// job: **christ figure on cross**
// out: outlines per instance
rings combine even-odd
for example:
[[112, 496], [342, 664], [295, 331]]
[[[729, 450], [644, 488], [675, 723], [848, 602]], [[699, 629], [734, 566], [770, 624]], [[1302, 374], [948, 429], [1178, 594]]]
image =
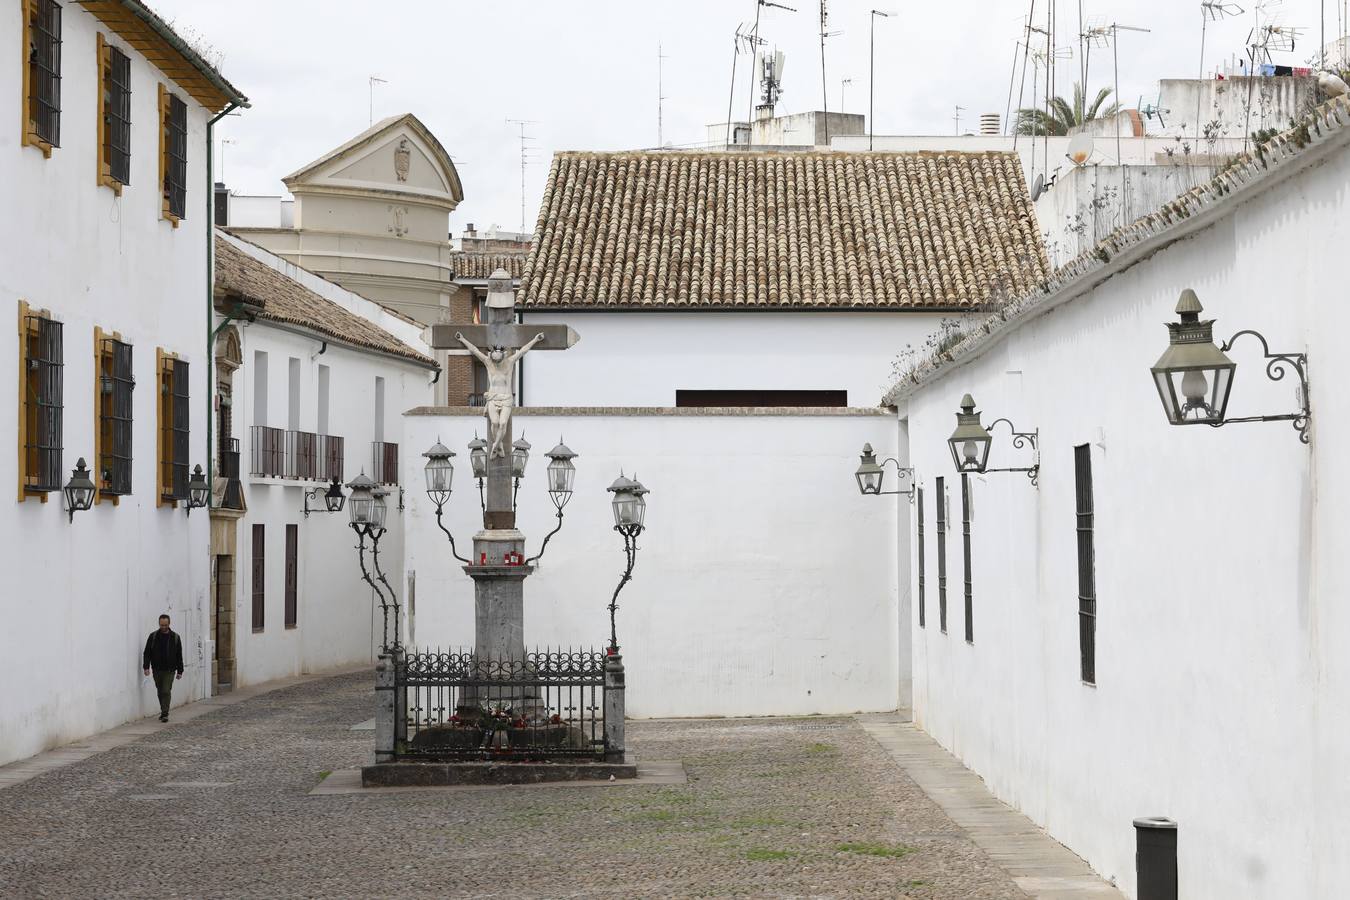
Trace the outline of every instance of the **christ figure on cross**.
[[486, 354], [457, 331], [455, 338], [475, 357], [484, 365], [488, 376], [488, 388], [484, 398], [491, 442], [491, 457], [506, 457], [510, 449], [506, 445], [507, 428], [514, 402], [512, 377], [516, 361], [546, 337], [543, 333], [539, 333], [527, 343], [511, 353], [500, 347], [491, 348]]

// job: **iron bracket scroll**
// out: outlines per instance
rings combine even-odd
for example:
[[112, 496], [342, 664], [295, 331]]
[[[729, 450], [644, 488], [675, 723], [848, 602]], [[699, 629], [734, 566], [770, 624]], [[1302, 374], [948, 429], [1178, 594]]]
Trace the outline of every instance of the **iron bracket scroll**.
[[636, 542], [643, 529], [642, 525], [616, 525], [614, 530], [620, 533], [624, 540], [624, 550], [626, 557], [626, 567], [616, 587], [608, 607], [611, 621], [611, 638], [609, 651], [612, 655], [618, 652], [616, 625], [617, 598], [621, 591], [632, 578], [632, 574], [635, 564], [638, 547]]
[[543, 556], [550, 539], [561, 530], [563, 523], [563, 512], [561, 507], [559, 507], [556, 516], [558, 521], [556, 526], [546, 535], [542, 542], [538, 553], [526, 560], [526, 565], [532, 564], [538, 560]]
[[443, 504], [436, 504], [436, 521], [438, 526], [448, 538], [454, 558], [466, 565], [473, 565], [472, 561], [463, 557], [458, 554], [453, 534], [449, 530], [443, 523]]
[[907, 497], [911, 505], [914, 503], [916, 481], [914, 468], [901, 466], [898, 460], [894, 458], [886, 458], [879, 463], [883, 469], [887, 463], [894, 464], [896, 470], [897, 478], [903, 480], [903, 476], [908, 475], [910, 487], [908, 491], [899, 490], [889, 491], [877, 491], [875, 496], [892, 495], [903, 495]]
[[1266, 365], [1266, 375], [1272, 381], [1282, 381], [1291, 369], [1296, 374], [1300, 382], [1298, 396], [1301, 407], [1300, 411], [1295, 413], [1244, 417], [1225, 417], [1224, 421], [1213, 423], [1214, 428], [1230, 423], [1255, 422], [1290, 421], [1298, 434], [1300, 441], [1305, 444], [1311, 443], [1309, 431], [1311, 420], [1309, 385], [1306, 372], [1307, 362], [1306, 353], [1272, 353], [1264, 336], [1255, 330], [1246, 329], [1238, 332], [1221, 345], [1220, 350], [1225, 353], [1230, 351], [1237, 339], [1245, 335], [1250, 335], [1260, 341]]
[[1039, 431], [1019, 432], [1013, 422], [1006, 418], [999, 418], [990, 423], [987, 430], [991, 432], [998, 423], [1005, 423], [1010, 429], [1012, 440], [1013, 449], [1024, 449], [1029, 446], [1033, 452], [1033, 465], [1029, 467], [991, 468], [986, 468], [984, 473], [993, 472], [1018, 472], [1025, 473], [1033, 486], [1038, 486], [1038, 480], [1040, 464], [1039, 449]]

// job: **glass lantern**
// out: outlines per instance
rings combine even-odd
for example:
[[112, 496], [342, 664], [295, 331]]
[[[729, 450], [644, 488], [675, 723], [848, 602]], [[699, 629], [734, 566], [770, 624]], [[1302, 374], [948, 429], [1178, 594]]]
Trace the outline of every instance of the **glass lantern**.
[[512, 477], [516, 479], [524, 477], [530, 450], [532, 446], [522, 435], [521, 439], [515, 441], [512, 446]]
[[371, 523], [372, 527], [381, 531], [385, 530], [385, 524], [387, 513], [387, 505], [386, 498], [390, 492], [386, 489], [378, 486], [372, 492], [373, 501], [372, 506]]
[[572, 495], [575, 472], [575, 467], [572, 461], [578, 455], [565, 445], [560, 438], [559, 444], [545, 455], [551, 460], [547, 467], [547, 478], [549, 495], [556, 506], [560, 511]]
[[865, 495], [880, 495], [884, 476], [884, 469], [878, 464], [871, 443], [865, 443], [860, 459], [860, 464], [855, 474], [860, 492]]
[[971, 395], [966, 393], [961, 402], [961, 412], [956, 413], [958, 425], [948, 441], [953, 460], [958, 472], [985, 473], [992, 437], [980, 422], [980, 413], [975, 410], [975, 404]]
[[616, 528], [642, 528], [645, 515], [645, 500], [643, 495], [649, 491], [639, 483], [621, 474], [607, 490], [614, 494], [612, 506]]
[[89, 510], [92, 506], [96, 490], [84, 458], [79, 458], [76, 466], [72, 471], [71, 478], [63, 489], [68, 513], [72, 522], [74, 512]]
[[325, 494], [324, 499], [327, 510], [331, 513], [340, 512], [344, 505], [346, 498], [342, 491], [342, 487], [338, 478], [334, 477], [331, 481], [329, 488]]
[[1176, 308], [1181, 321], [1167, 324], [1169, 332], [1169, 346], [1151, 370], [1162, 403], [1169, 422], [1174, 425], [1195, 424], [1219, 425], [1223, 423], [1236, 365], [1213, 342], [1213, 320], [1200, 320], [1202, 307], [1194, 290], [1186, 289], [1182, 293]]
[[207, 506], [210, 489], [200, 464], [194, 466], [193, 472], [188, 484], [188, 508], [201, 508]]
[[443, 506], [451, 493], [453, 472], [452, 457], [456, 454], [438, 441], [422, 455], [428, 460], [425, 466], [426, 489], [428, 495], [438, 507]]
[[347, 484], [350, 494], [347, 505], [350, 524], [358, 530], [373, 524], [374, 508], [374, 498], [373, 494], [374, 482], [362, 473]]
[[487, 477], [487, 442], [475, 433], [475, 437], [468, 445], [471, 468], [473, 477], [480, 480]]

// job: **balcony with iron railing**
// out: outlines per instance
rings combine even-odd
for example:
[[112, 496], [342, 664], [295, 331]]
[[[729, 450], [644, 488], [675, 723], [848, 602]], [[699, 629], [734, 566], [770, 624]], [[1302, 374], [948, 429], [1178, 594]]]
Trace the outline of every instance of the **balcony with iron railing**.
[[344, 439], [339, 436], [261, 426], [251, 426], [251, 455], [250, 476], [257, 478], [275, 478], [304, 481], [327, 481], [333, 478], [342, 480], [344, 476]]
[[378, 484], [389, 485], [398, 485], [398, 443], [376, 441], [372, 443], [373, 451], [372, 479]]
[[221, 509], [243, 510], [243, 496], [240, 478], [240, 444], [238, 439], [226, 438], [221, 441], [220, 456], [220, 477], [225, 479], [225, 488], [220, 504]]

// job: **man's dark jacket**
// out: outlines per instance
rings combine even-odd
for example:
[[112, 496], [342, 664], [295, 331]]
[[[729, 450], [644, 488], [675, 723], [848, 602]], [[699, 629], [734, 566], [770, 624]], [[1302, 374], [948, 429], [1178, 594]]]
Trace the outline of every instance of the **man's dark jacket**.
[[177, 633], [171, 630], [166, 634], [157, 629], [148, 636], [143, 655], [143, 667], [150, 668], [156, 673], [173, 671], [181, 675], [184, 670], [181, 639]]

